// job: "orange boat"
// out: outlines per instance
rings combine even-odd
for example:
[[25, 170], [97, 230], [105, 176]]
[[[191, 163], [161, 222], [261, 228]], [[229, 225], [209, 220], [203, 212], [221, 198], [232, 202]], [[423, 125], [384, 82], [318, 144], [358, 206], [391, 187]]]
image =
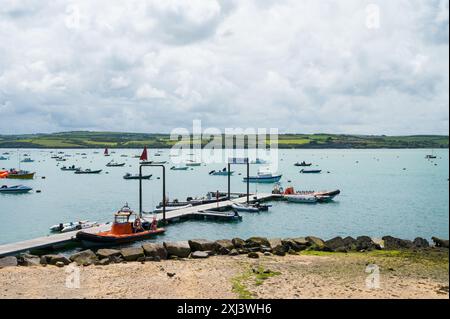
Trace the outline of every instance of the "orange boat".
[[[102, 246], [117, 245], [136, 241], [146, 239], [165, 232], [165, 228], [158, 228], [156, 219], [155, 217], [151, 223], [142, 219], [138, 216], [126, 205], [115, 214], [114, 221], [111, 230], [97, 233], [92, 233], [85, 231], [78, 232], [76, 236], [82, 242], [84, 246], [92, 247], [93, 246]], [[135, 217], [134, 221], [130, 221], [131, 216]]]

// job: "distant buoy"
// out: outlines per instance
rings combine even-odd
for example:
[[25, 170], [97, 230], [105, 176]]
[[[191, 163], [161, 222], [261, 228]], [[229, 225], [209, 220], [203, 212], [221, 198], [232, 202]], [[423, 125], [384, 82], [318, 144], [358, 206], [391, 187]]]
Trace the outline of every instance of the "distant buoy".
[[41, 193], [41, 190], [36, 190], [36, 193]]
[[42, 176], [41, 179], [46, 179], [46, 177], [44, 176]]

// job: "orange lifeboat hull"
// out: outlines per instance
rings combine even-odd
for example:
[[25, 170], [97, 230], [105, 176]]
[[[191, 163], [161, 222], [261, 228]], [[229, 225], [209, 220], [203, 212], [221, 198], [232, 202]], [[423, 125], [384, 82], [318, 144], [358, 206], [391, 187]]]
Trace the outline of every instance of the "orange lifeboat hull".
[[76, 236], [79, 241], [80, 239], [85, 246], [103, 246], [118, 245], [146, 239], [150, 238], [157, 235], [165, 232], [165, 228], [158, 228], [154, 230], [149, 230], [133, 233], [120, 233], [114, 232], [114, 230], [96, 233], [91, 233], [83, 231], [78, 232]]

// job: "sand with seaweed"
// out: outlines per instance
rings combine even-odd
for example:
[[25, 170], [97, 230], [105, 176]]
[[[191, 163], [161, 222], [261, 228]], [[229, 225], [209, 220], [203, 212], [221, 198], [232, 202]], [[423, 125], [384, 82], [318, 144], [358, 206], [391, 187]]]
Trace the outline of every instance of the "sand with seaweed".
[[[135, 262], [97, 266], [80, 267], [80, 288], [67, 287], [66, 282], [69, 275], [68, 267], [60, 268], [54, 266], [10, 267], [0, 269], [0, 298], [445, 298], [449, 298], [448, 285], [449, 278], [448, 265], [448, 250], [435, 249], [422, 250], [420, 251], [376, 251], [360, 253], [330, 253], [309, 251], [283, 257], [262, 255], [257, 259], [250, 259], [246, 255], [232, 256], [215, 256], [204, 260], [190, 259], [140, 263]], [[368, 265], [375, 265], [379, 271], [379, 287], [367, 286], [366, 281], [371, 274], [367, 272]]]

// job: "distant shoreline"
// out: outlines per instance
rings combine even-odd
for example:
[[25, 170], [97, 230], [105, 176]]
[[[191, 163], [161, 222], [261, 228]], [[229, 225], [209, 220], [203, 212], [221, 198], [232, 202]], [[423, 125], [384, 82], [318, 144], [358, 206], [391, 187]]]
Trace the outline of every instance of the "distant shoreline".
[[[169, 134], [120, 133], [116, 132], [63, 132], [65, 133], [9, 135], [0, 135], [0, 148], [8, 148], [12, 149], [23, 148], [54, 149], [93, 149], [97, 148], [124, 149], [135, 149], [145, 147], [159, 149], [168, 149], [179, 143], [185, 146], [193, 145], [193, 136], [185, 136], [183, 141], [171, 139]], [[449, 136], [443, 135], [423, 135], [401, 136], [369, 135], [318, 134], [280, 134], [277, 141], [271, 141], [270, 136], [266, 136], [265, 141], [260, 141], [260, 145], [268, 147], [275, 142], [278, 149], [449, 149]], [[255, 135], [238, 135], [234, 136], [226, 135], [218, 135], [211, 139], [202, 138], [200, 146], [211, 145], [218, 149], [241, 148], [255, 145], [256, 139]], [[252, 142], [248, 143], [248, 138], [252, 138]]]
[[[278, 149], [283, 150], [426, 150], [435, 149], [448, 150], [450, 147], [442, 147], [438, 148], [434, 147], [369, 147], [365, 148], [347, 147], [295, 147], [288, 148], [286, 147], [278, 147]], [[19, 149], [31, 149], [54, 150], [56, 149], [61, 150], [81, 150], [86, 149], [101, 150], [105, 148], [104, 146], [94, 147], [32, 147], [34, 146], [28, 147], [8, 147], [0, 146], [0, 149], [6, 149], [10, 150]], [[107, 147], [111, 150], [115, 150], [126, 149], [135, 150], [142, 149], [145, 145], [137, 147]], [[148, 149], [171, 149], [171, 147], [157, 147], [147, 146]], [[228, 148], [222, 148], [224, 150]]]

